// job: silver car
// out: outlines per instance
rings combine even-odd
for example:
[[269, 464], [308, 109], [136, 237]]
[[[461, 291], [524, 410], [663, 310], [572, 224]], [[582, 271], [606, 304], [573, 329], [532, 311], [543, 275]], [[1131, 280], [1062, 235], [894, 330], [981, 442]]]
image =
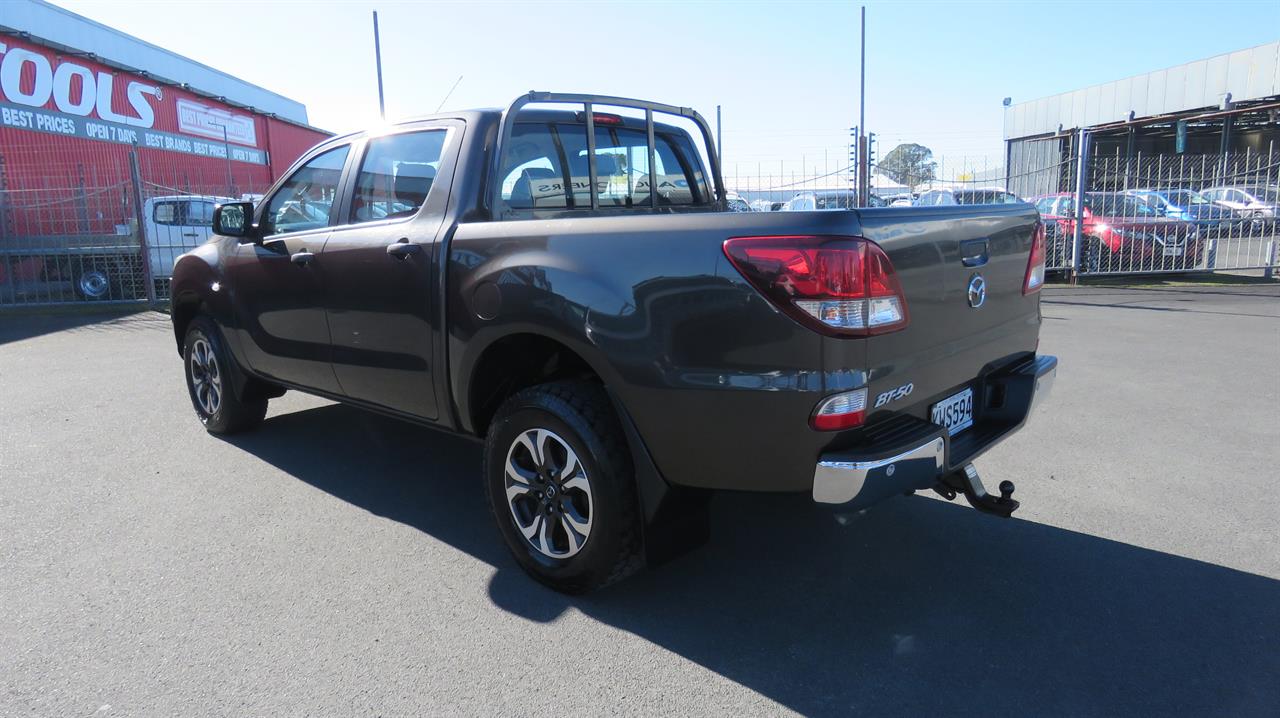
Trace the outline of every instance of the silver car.
[[1204, 197], [1221, 206], [1234, 210], [1238, 216], [1248, 219], [1258, 219], [1275, 218], [1280, 215], [1280, 187], [1272, 185], [1236, 185], [1207, 188], [1200, 192]]

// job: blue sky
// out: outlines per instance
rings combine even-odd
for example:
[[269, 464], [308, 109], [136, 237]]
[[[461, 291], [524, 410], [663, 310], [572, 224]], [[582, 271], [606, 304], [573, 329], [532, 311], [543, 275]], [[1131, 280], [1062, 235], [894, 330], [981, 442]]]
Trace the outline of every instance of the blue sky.
[[[461, 74], [463, 79], [445, 105], [450, 108], [498, 106], [531, 89], [624, 95], [695, 107], [713, 122], [717, 103], [723, 106], [725, 174], [817, 175], [844, 166], [848, 130], [858, 119], [858, 2], [509, 2], [505, 3], [291, 2], [166, 2], [55, 0], [57, 4], [305, 103], [314, 125], [336, 131], [354, 130], [378, 122], [370, 11], [380, 11], [388, 117], [432, 113]], [[1023, 101], [1280, 39], [1280, 0], [1194, 2], [917, 2], [872, 0], [867, 5], [867, 126], [881, 137], [881, 156], [899, 142], [920, 142], [945, 159], [946, 177], [962, 165], [979, 168], [1001, 164], [1002, 97]]]

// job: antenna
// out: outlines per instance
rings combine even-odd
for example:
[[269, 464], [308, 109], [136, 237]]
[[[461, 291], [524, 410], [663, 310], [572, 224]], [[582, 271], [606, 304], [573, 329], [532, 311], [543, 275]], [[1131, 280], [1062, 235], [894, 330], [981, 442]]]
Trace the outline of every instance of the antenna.
[[434, 112], [439, 112], [452, 93], [460, 83], [464, 76], [460, 75], [448, 92], [442, 100]]

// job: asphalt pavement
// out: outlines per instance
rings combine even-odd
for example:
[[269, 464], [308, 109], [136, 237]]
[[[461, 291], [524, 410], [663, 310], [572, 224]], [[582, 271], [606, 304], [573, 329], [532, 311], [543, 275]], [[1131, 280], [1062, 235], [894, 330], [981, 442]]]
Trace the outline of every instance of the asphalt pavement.
[[1041, 349], [1062, 359], [1055, 392], [1028, 427], [978, 462], [987, 485], [1013, 479], [1023, 507], [1013, 520], [997, 519], [930, 495], [893, 499], [862, 514], [831, 514], [799, 496], [721, 495], [714, 501], [711, 543], [663, 567], [588, 597], [566, 598], [529, 581], [505, 552], [482, 499], [477, 444], [292, 392], [271, 404], [268, 420], [256, 434], [222, 440], [205, 434], [192, 413], [166, 315], [0, 315], [0, 716], [821, 714], [902, 715], [1276, 715], [1280, 684], [1280, 285], [1048, 289]]

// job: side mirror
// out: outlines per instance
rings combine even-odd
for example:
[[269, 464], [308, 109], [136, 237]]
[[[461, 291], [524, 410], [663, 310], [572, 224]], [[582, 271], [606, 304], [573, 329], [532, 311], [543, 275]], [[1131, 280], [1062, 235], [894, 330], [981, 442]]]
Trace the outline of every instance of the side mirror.
[[218, 205], [214, 210], [213, 219], [213, 232], [219, 235], [243, 238], [254, 238], [254, 229], [252, 225], [253, 211], [253, 202], [231, 202]]

